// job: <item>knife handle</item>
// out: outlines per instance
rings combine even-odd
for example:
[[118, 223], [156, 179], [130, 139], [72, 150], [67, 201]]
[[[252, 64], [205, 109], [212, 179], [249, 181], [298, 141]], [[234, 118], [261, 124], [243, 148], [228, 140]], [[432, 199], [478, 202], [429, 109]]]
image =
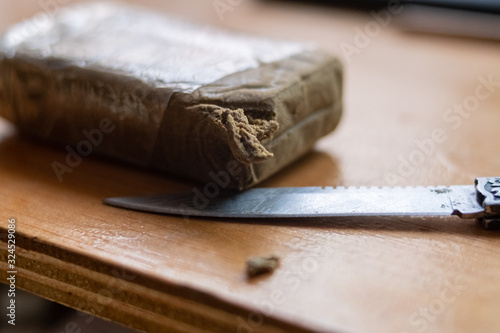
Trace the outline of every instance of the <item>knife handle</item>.
[[500, 229], [500, 177], [484, 177], [475, 179], [476, 193], [476, 198], [479, 204], [481, 204], [484, 209], [484, 216], [482, 222], [483, 226], [487, 229]]

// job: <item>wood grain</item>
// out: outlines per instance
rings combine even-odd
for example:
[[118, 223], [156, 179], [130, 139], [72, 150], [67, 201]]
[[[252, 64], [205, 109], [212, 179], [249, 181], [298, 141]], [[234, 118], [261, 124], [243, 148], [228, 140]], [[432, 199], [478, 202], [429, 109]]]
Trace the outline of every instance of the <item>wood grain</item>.
[[[9, 124], [0, 120], [0, 231], [5, 236], [8, 217], [17, 219], [18, 287], [70, 306], [147, 332], [279, 332], [302, 331], [343, 332], [499, 332], [498, 315], [500, 308], [500, 233], [485, 231], [475, 222], [454, 218], [359, 218], [261, 221], [241, 220], [184, 219], [122, 210], [102, 205], [101, 198], [193, 189], [197, 184], [137, 169], [96, 157], [89, 157], [60, 183], [50, 165], [54, 161], [64, 161], [66, 151], [19, 136]], [[340, 9], [247, 0], [219, 19], [211, 1], [147, 1], [145, 5], [194, 20], [261, 35], [311, 41], [341, 56], [345, 63], [345, 115], [338, 130], [318, 143], [316, 150], [268, 181], [262, 186], [367, 185], [436, 185], [469, 184], [478, 176], [498, 176], [500, 172], [498, 129], [500, 122], [500, 85], [492, 86], [489, 96], [465, 116], [447, 122], [448, 109], [467, 102], [484, 78], [500, 83], [500, 43], [401, 33], [392, 23], [370, 38], [370, 44], [348, 59], [342, 54], [341, 43], [354, 44], [358, 29], [365, 29], [373, 17]], [[247, 256], [277, 254], [283, 259], [275, 273], [249, 281], [245, 276], [245, 263]], [[40, 11], [37, 2], [2, 2], [0, 28]], [[0, 279], [6, 282], [6, 246], [4, 237], [0, 245]], [[436, 127], [447, 135], [443, 142], [428, 144]], [[401, 161], [413, 158], [418, 163], [404, 172]], [[426, 141], [428, 151], [418, 155]]]

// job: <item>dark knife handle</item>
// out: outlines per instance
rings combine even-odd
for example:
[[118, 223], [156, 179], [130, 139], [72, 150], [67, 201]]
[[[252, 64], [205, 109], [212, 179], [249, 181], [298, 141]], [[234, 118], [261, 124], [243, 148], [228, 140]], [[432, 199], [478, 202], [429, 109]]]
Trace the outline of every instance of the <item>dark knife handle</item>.
[[482, 222], [484, 227], [488, 229], [500, 229], [500, 177], [484, 177], [480, 178], [476, 178], [475, 182], [476, 190], [476, 196], [477, 200], [482, 206], [485, 210], [483, 220]]

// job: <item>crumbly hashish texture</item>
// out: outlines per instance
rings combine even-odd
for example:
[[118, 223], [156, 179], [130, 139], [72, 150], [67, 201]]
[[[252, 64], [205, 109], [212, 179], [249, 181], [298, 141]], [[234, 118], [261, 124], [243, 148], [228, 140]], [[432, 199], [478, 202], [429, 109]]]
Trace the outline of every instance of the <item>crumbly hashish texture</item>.
[[86, 138], [83, 132], [98, 129], [101, 121], [106, 118], [113, 127], [93, 149], [97, 153], [130, 163], [203, 182], [212, 182], [214, 174], [224, 172], [231, 176], [229, 183], [222, 185], [241, 190], [252, 186], [267, 178], [310, 150], [318, 139], [335, 129], [342, 113], [342, 67], [337, 58], [299, 43], [277, 41], [232, 33], [190, 23], [131, 7], [114, 4], [91, 3], [77, 5], [60, 10], [48, 23], [36, 30], [23, 29], [34, 22], [26, 22], [12, 27], [0, 41], [0, 115], [14, 123], [20, 131], [32, 136], [75, 147]]
[[261, 143], [263, 139], [271, 139], [279, 126], [276, 120], [255, 119], [250, 116], [246, 116], [243, 109], [232, 110], [214, 105], [200, 105], [190, 108], [195, 108], [199, 111], [205, 113], [212, 118], [214, 122], [224, 129], [229, 146], [236, 160], [241, 163], [246, 165], [250, 165], [257, 162], [261, 162], [273, 156]]
[[266, 257], [254, 256], [249, 257], [246, 262], [246, 269], [248, 277], [252, 278], [260, 275], [273, 272], [279, 265], [280, 260], [278, 256], [274, 255], [271, 255]]

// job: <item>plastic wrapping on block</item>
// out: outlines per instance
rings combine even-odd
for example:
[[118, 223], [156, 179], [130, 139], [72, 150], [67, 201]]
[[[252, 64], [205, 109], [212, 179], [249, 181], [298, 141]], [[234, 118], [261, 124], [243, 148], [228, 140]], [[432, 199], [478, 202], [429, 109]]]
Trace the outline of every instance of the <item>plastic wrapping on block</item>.
[[[0, 115], [14, 123], [21, 132], [50, 141], [73, 146], [94, 132], [96, 142], [95, 152], [120, 160], [205, 182], [211, 180], [210, 175], [227, 169], [228, 165], [237, 165], [240, 172], [231, 175], [229, 187], [241, 189], [247, 188], [266, 178], [310, 149], [315, 141], [335, 128], [341, 115], [342, 72], [340, 63], [336, 58], [299, 43], [271, 40], [228, 32], [161, 15], [139, 8], [107, 3], [91, 3], [62, 8], [48, 21], [33, 30], [34, 22], [23, 22], [12, 27], [1, 39], [0, 78]], [[101, 137], [95, 131], [101, 129], [103, 121], [110, 130]]]

